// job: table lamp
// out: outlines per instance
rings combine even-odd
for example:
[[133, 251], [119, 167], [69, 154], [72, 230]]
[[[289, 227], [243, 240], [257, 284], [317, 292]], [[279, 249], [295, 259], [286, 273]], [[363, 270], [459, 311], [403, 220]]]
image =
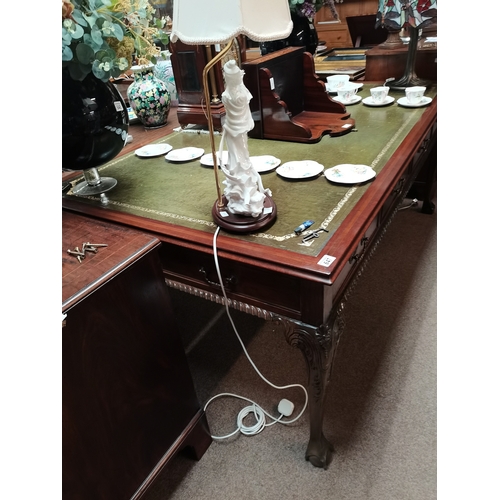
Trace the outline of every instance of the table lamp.
[[224, 141], [227, 145], [229, 160], [224, 164], [220, 153], [220, 167], [226, 177], [224, 194], [221, 193], [218, 169], [219, 162], [215, 146], [214, 128], [210, 104], [210, 92], [208, 78], [210, 70], [227, 55], [231, 48], [234, 38], [242, 34], [257, 42], [264, 42], [285, 38], [291, 33], [293, 26], [291, 19], [288, 0], [174, 0], [171, 38], [173, 44], [179, 38], [183, 43], [198, 45], [227, 44], [205, 67], [203, 73], [203, 88], [217, 191], [217, 199], [212, 209], [213, 220], [222, 228], [236, 233], [248, 233], [267, 227], [276, 219], [277, 211], [270, 190], [264, 189], [261, 178], [249, 158], [247, 133], [254, 125], [248, 101], [253, 97], [243, 83], [243, 73], [234, 60], [227, 61], [223, 67], [225, 87], [222, 97], [226, 113], [219, 150], [222, 154]]
[[431, 24], [434, 18], [437, 14], [437, 0], [379, 0], [379, 5], [377, 14], [375, 27], [383, 26], [389, 29], [398, 30], [408, 27], [410, 35], [407, 58], [404, 75], [400, 79], [386, 83], [389, 87], [400, 90], [413, 86], [427, 86], [430, 82], [418, 78], [415, 71], [415, 63], [419, 32], [419, 29]]

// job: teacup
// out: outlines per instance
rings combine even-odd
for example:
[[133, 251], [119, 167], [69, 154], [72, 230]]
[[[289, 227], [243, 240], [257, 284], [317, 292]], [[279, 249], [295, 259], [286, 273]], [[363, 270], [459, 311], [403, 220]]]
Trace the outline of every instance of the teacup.
[[340, 88], [337, 90], [338, 96], [342, 101], [347, 102], [351, 101], [354, 99], [359, 87], [359, 86], [350, 83], [347, 84], [343, 86], [345, 87]]
[[413, 87], [409, 87], [405, 89], [405, 92], [407, 100], [409, 104], [419, 104], [422, 100], [424, 96], [425, 90], [426, 92], [426, 87], [422, 86], [415, 86]]
[[338, 90], [339, 88], [343, 88], [349, 81], [349, 75], [332, 75], [327, 77], [327, 83], [326, 87], [329, 92], [334, 92]]
[[389, 91], [389, 87], [385, 86], [378, 86], [371, 89], [370, 88], [371, 97], [373, 102], [379, 104], [383, 103], [387, 98]]

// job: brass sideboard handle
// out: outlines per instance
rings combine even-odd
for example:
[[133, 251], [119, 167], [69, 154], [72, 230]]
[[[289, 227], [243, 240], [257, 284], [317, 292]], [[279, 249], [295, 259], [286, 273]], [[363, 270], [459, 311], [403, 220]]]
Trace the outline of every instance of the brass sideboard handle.
[[[209, 285], [221, 288], [221, 287], [220, 283], [213, 281], [208, 278], [208, 275], [204, 267], [202, 267], [198, 270], [203, 274], [205, 280]], [[227, 278], [224, 281], [224, 285], [226, 289], [230, 289], [232, 285], [236, 284], [236, 277], [232, 276]]]

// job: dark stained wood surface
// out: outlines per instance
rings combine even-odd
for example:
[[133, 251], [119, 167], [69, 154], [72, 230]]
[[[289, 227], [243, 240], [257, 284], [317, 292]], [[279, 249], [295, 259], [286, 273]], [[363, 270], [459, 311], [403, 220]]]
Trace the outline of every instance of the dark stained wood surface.
[[[63, 311], [85, 296], [122, 270], [133, 260], [160, 244], [159, 240], [145, 233], [128, 229], [122, 226], [115, 226], [85, 217], [73, 215], [63, 211], [62, 216], [62, 297]], [[86, 252], [81, 264], [75, 256], [68, 254], [67, 250], [74, 250], [77, 246], [81, 252], [84, 242], [109, 245], [106, 247], [98, 248], [97, 253]]]
[[[176, 453], [187, 446], [191, 449], [195, 458], [201, 458], [211, 442], [207, 421], [198, 401], [162, 271], [157, 249], [159, 241], [144, 233], [63, 211], [63, 238], [67, 244], [80, 246], [82, 241], [110, 244], [80, 262], [67, 259], [63, 251], [63, 310], [67, 315], [63, 323], [62, 337], [62, 491], [64, 500], [139, 500]], [[69, 297], [65, 304], [64, 295]]]

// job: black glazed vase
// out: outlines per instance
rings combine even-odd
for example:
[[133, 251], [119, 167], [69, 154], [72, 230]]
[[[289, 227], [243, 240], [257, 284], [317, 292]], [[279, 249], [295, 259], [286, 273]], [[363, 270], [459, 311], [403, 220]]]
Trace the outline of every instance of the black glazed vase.
[[91, 73], [85, 77], [83, 81], [79, 81], [72, 79], [67, 69], [63, 67], [62, 74], [62, 168], [69, 170], [84, 170], [97, 167], [111, 160], [123, 149], [127, 139], [129, 122], [127, 108], [119, 92], [111, 82], [104, 82], [96, 77]]
[[261, 42], [260, 47], [261, 55], [273, 52], [289, 46], [305, 46], [307, 51], [311, 53], [314, 57], [318, 44], [318, 36], [313, 21], [306, 17], [300, 16], [294, 13], [291, 13], [291, 17], [293, 24], [292, 33], [285, 39], [267, 42]]

